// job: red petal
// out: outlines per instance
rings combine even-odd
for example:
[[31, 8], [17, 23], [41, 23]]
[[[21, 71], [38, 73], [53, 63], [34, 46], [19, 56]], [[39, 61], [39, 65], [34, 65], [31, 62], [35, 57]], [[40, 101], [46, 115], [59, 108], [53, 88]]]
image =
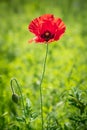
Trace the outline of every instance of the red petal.
[[43, 21], [46, 20], [52, 21], [54, 18], [55, 17], [51, 14], [46, 14], [39, 17], [39, 19]]
[[28, 43], [37, 42], [35, 43], [41, 42], [41, 43], [46, 41], [40, 37], [35, 37], [27, 42], [30, 42]]
[[65, 27], [63, 28], [59, 30], [58, 29], [55, 35], [54, 40], [59, 40], [62, 35], [63, 35], [65, 31]]
[[55, 35], [54, 39], [56, 40], [60, 40], [58, 39], [62, 36], [66, 29], [66, 27], [62, 20], [60, 18], [56, 20], [57, 29]]
[[30, 31], [31, 32], [37, 35], [39, 35], [39, 29], [41, 25], [40, 26], [40, 22], [38, 18], [34, 19], [29, 25], [28, 28]]
[[42, 25], [41, 32], [40, 30], [41, 34], [42, 34], [47, 31], [48, 31], [52, 34], [55, 34], [56, 27], [56, 23], [55, 25], [52, 21], [45, 21]]

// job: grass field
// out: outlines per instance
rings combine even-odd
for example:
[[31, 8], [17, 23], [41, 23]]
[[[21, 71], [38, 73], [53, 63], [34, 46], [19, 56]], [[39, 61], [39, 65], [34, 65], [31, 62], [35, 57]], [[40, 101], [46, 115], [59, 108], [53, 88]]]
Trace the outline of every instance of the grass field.
[[[46, 45], [44, 44], [37, 44], [33, 43], [28, 45], [28, 41], [35, 36], [28, 31], [28, 25], [32, 19], [44, 14], [53, 14], [57, 17], [61, 17], [66, 25], [66, 32], [62, 38], [58, 41], [49, 44], [49, 48], [46, 66], [46, 70], [45, 75], [42, 86], [43, 88], [43, 100], [44, 130], [87, 130], [87, 15], [86, 11], [87, 7], [87, 1], [77, 0], [73, 0], [69, 1], [69, 0], [64, 1], [60, 0], [25, 0], [1, 0], [0, 3], [0, 130], [41, 130], [40, 104], [39, 83], [40, 83], [43, 66], [44, 59], [45, 55]], [[17, 104], [12, 101], [12, 93], [10, 85], [10, 82], [13, 77], [16, 78], [21, 89], [24, 101], [24, 104], [26, 108], [25, 113], [22, 109], [22, 102], [20, 97], [20, 93], [15, 82], [13, 84], [15, 91], [19, 96], [19, 103]]]

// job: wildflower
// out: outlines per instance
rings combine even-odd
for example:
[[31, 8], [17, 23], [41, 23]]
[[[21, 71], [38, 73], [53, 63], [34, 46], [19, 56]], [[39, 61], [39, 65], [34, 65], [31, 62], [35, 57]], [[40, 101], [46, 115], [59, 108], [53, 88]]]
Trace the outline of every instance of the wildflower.
[[59, 40], [62, 35], [64, 34], [66, 27], [63, 21], [59, 18], [55, 18], [54, 15], [50, 14], [46, 14], [44, 15], [43, 15], [38, 18], [37, 18], [32, 21], [31, 22], [28, 27], [29, 31], [35, 34], [35, 37], [31, 40], [29, 41], [30, 43], [34, 41], [37, 43], [40, 42], [45, 43], [43, 42], [48, 43]]

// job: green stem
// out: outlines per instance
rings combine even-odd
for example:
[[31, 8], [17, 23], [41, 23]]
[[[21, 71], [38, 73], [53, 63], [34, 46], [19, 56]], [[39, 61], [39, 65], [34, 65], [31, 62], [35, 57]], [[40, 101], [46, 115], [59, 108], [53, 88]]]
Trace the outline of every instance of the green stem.
[[41, 113], [42, 125], [42, 130], [43, 130], [44, 123], [43, 118], [43, 100], [42, 95], [43, 97], [42, 90], [42, 84], [45, 72], [46, 64], [47, 57], [48, 51], [48, 43], [46, 43], [46, 53], [44, 62], [43, 67], [42, 75], [40, 85], [40, 97], [41, 109]]
[[22, 92], [16, 78], [12, 78], [10, 82], [13, 95], [15, 93], [13, 88], [13, 84], [12, 84], [14, 79], [15, 83], [16, 82], [19, 92], [21, 97], [23, 109], [24, 109], [24, 114], [25, 112], [25, 108], [23, 98]]

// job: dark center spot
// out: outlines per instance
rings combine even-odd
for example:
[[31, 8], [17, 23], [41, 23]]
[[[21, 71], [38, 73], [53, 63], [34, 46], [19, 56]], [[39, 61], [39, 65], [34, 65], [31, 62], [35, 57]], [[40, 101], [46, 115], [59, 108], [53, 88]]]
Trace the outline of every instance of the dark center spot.
[[41, 35], [41, 38], [45, 39], [46, 42], [47, 40], [47, 42], [54, 37], [53, 33], [52, 35], [51, 32], [47, 31], [45, 32]]

